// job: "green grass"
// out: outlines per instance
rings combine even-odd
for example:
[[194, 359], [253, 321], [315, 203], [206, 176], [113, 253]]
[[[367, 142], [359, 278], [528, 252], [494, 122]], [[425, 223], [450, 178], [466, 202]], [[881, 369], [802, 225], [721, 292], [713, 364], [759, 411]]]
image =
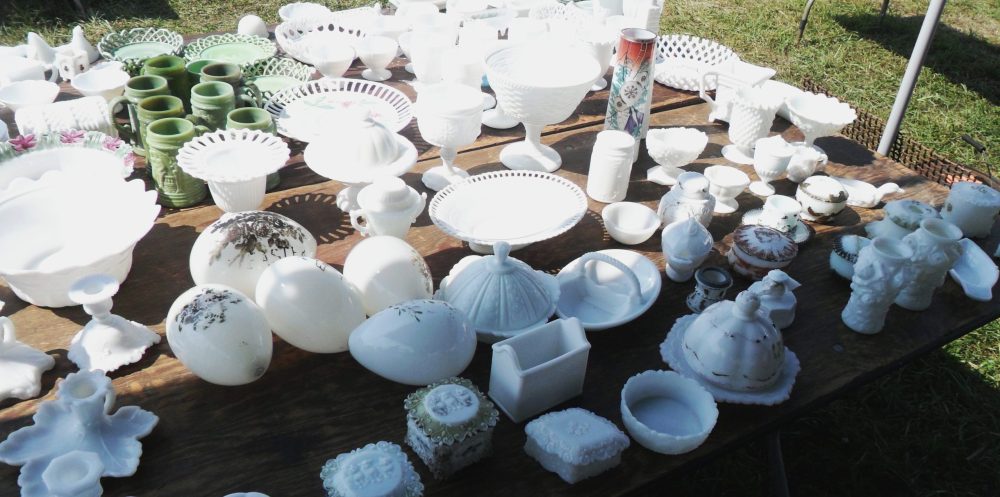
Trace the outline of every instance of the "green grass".
[[[894, 373], [785, 427], [783, 444], [792, 495], [842, 496], [853, 495], [989, 496], [1000, 492], [1000, 324], [993, 323]], [[718, 40], [734, 48], [745, 60], [777, 68], [779, 79], [796, 83], [807, 75], [846, 100], [883, 118], [888, 115], [927, 2], [893, 0], [886, 22], [878, 25], [878, 0], [818, 0], [802, 43], [796, 44], [797, 25], [805, 0], [690, 0], [683, 2], [668, 2], [662, 24], [664, 33], [689, 33]], [[1000, 144], [1000, 2], [993, 0], [954, 0], [949, 2], [903, 125], [903, 132], [956, 161], [982, 169], [987, 161], [996, 166]], [[163, 26], [185, 33], [233, 30], [240, 15], [253, 12], [274, 23], [282, 0], [89, 0], [93, 16], [83, 23], [92, 41], [109, 31], [138, 26]], [[657, 495], [768, 495], [765, 445], [753, 444], [667, 484]], [[8, 0], [0, 11], [0, 43], [18, 43], [29, 30], [37, 31], [54, 43], [65, 42], [75, 20], [58, 0]], [[966, 132], [987, 145], [991, 154], [983, 161], [959, 137]], [[360, 2], [325, 2], [334, 7], [355, 5]]]

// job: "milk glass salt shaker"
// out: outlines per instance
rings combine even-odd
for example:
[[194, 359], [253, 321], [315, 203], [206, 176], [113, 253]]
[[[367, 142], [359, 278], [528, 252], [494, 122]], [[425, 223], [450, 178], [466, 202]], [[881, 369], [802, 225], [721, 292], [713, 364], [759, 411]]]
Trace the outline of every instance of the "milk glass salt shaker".
[[637, 142], [628, 132], [613, 130], [606, 130], [598, 133], [592, 152], [588, 174], [586, 189], [587, 195], [600, 202], [608, 203], [622, 201], [626, 196], [631, 171], [633, 150]]

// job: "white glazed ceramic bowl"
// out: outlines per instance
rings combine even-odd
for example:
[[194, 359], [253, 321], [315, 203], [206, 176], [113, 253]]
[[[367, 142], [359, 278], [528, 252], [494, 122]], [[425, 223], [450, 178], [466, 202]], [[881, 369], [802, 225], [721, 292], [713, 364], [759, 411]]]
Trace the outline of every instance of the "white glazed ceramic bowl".
[[323, 5], [311, 2], [295, 2], [281, 6], [278, 11], [279, 16], [282, 21], [288, 21], [300, 18], [313, 18], [331, 15], [331, 10]]
[[501, 49], [489, 55], [486, 60], [486, 72], [491, 85], [506, 114], [521, 121], [536, 124], [554, 124], [569, 118], [588, 91], [600, 72], [600, 64], [583, 49], [557, 45], [550, 46], [530, 44], [520, 44]]
[[109, 68], [107, 69], [93, 69], [77, 76], [71, 81], [71, 85], [81, 93], [86, 96], [100, 96], [109, 101], [115, 97], [122, 95], [126, 84], [130, 78], [129, 74], [122, 70]]
[[26, 106], [48, 104], [54, 102], [59, 92], [59, 86], [52, 82], [41, 80], [28, 80], [15, 82], [0, 88], [0, 103], [15, 111]]
[[642, 204], [633, 202], [616, 202], [606, 206], [602, 211], [601, 215], [606, 229], [611, 237], [620, 243], [627, 245], [634, 245], [642, 243], [649, 239], [660, 225], [660, 220], [654, 210]]
[[708, 140], [707, 134], [697, 129], [682, 127], [678, 128], [664, 128], [650, 129], [647, 134], [646, 143], [648, 153], [658, 164], [679, 167], [689, 163], [698, 157], [707, 146]]
[[622, 391], [620, 407], [624, 425], [632, 438], [645, 448], [663, 454], [682, 454], [695, 449], [705, 441], [717, 422], [719, 412], [713, 396], [697, 382], [671, 371], [654, 371], [650, 370], [633, 376], [626, 383]]
[[62, 307], [75, 305], [68, 297], [69, 288], [78, 279], [94, 273], [108, 273], [122, 283], [131, 268], [133, 247], [151, 228], [160, 209], [156, 202], [156, 191], [146, 191], [142, 180], [126, 182], [116, 178], [52, 171], [37, 180], [16, 179], [0, 197], [0, 270], [0, 274], [18, 297], [32, 304], [49, 307]]

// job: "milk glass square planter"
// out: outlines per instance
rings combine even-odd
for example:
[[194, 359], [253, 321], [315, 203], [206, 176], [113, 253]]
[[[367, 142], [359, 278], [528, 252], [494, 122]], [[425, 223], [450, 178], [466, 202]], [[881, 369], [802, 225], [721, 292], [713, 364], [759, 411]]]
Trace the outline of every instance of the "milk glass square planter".
[[599, 474], [618, 465], [621, 459], [621, 454], [630, 444], [629, 438], [612, 422], [589, 411], [579, 408], [573, 408], [562, 411], [546, 414], [528, 423], [525, 428], [527, 439], [525, 446], [526, 453], [537, 461], [546, 469], [557, 474], [565, 481], [572, 484], [582, 480]]
[[579, 319], [570, 318], [556, 320], [492, 345], [493, 355], [490, 381], [489, 396], [496, 402], [497, 406], [515, 422], [519, 422], [582, 393], [590, 346]]
[[499, 416], [494, 404], [487, 399], [471, 381], [460, 378], [450, 378], [432, 384], [409, 395], [404, 402], [407, 413], [407, 429], [406, 442], [428, 467], [436, 479], [443, 479], [491, 454], [492, 450], [492, 435]]

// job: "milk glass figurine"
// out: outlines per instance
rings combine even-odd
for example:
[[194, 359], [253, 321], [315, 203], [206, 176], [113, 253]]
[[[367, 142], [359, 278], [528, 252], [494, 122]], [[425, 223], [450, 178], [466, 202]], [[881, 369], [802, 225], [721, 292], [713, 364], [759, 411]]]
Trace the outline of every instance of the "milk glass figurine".
[[769, 271], [764, 279], [751, 285], [749, 290], [757, 294], [760, 300], [760, 311], [767, 315], [778, 329], [787, 328], [794, 320], [797, 301], [793, 291], [802, 284], [793, 279], [786, 273], [779, 269]]
[[87, 53], [82, 50], [73, 49], [68, 47], [63, 47], [56, 51], [54, 61], [57, 68], [62, 79], [68, 81], [85, 72], [90, 68], [90, 64]]
[[[40, 391], [40, 380], [42, 373], [53, 368], [55, 364], [54, 358], [17, 340], [15, 328], [12, 321], [5, 317], [0, 317], [0, 401], [10, 398], [25, 399], [37, 396]], [[0, 311], [5, 304], [0, 300]]]
[[910, 246], [900, 240], [882, 237], [878, 237], [860, 251], [851, 283], [852, 292], [849, 300], [841, 315], [843, 322], [853, 331], [864, 334], [876, 334], [884, 327], [885, 319], [890, 307], [900, 292], [909, 283], [911, 271], [910, 266], [914, 253]]
[[920, 228], [902, 239], [914, 252], [911, 261], [913, 265], [913, 279], [902, 290], [894, 302], [903, 308], [915, 311], [925, 310], [930, 306], [934, 293], [944, 282], [945, 276], [962, 254], [961, 240], [962, 232], [958, 227], [947, 221], [932, 218], [921, 221]]

